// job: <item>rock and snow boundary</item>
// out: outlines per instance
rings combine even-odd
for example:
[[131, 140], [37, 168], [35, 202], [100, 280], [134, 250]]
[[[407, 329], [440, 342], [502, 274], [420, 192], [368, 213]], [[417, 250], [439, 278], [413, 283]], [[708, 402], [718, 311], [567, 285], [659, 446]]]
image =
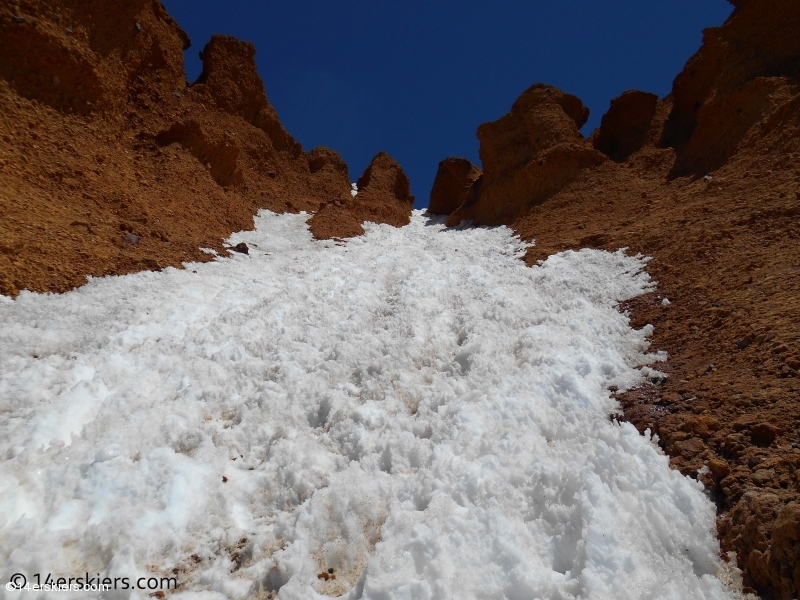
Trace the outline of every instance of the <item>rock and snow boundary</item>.
[[[714, 508], [698, 484], [669, 469], [668, 459], [630, 425], [608, 420], [617, 407], [606, 388], [627, 388], [642, 380], [640, 368], [658, 358], [647, 354], [649, 328], [635, 332], [615, 306], [652, 286], [641, 258], [590, 250], [553, 255], [541, 267], [527, 268], [519, 259], [526, 247], [505, 228], [449, 228], [416, 212], [406, 228], [366, 225], [367, 233], [344, 244], [311, 241], [303, 215], [260, 213], [255, 231], [235, 234], [230, 242], [247, 242], [250, 252], [178, 269], [99, 279], [61, 296], [22, 293], [16, 301], [0, 297], [0, 573], [4, 583], [14, 573], [178, 577], [180, 598], [277, 598], [302, 600], [339, 595], [353, 599], [586, 598], [726, 598], [732, 595], [719, 581]], [[146, 598], [147, 592], [117, 592], [104, 596]], [[1, 590], [11, 600], [27, 593]]]

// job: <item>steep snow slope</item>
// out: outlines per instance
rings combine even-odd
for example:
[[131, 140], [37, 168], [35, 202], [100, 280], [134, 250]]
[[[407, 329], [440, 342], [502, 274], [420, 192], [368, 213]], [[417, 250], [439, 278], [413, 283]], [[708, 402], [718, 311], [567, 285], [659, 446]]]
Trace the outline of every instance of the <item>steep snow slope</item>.
[[[177, 576], [182, 598], [255, 596], [304, 599], [343, 594], [352, 599], [427, 598], [722, 598], [728, 595], [714, 575], [718, 568], [713, 507], [696, 483], [669, 469], [668, 460], [631, 426], [608, 419], [616, 407], [606, 388], [633, 386], [655, 357], [646, 355], [648, 330], [633, 331], [614, 304], [650, 289], [643, 259], [593, 250], [556, 254], [540, 267], [528, 268], [518, 259], [526, 248], [507, 228], [448, 229], [416, 212], [408, 227], [368, 226], [366, 235], [341, 244], [312, 241], [302, 215], [259, 214], [256, 231], [236, 234], [230, 242], [248, 242], [251, 253], [179, 269], [100, 279], [62, 296], [23, 294], [15, 301], [0, 297], [0, 564], [4, 582], [14, 573], [76, 576], [86, 571], [114, 577]], [[26, 593], [1, 591], [10, 599]]]

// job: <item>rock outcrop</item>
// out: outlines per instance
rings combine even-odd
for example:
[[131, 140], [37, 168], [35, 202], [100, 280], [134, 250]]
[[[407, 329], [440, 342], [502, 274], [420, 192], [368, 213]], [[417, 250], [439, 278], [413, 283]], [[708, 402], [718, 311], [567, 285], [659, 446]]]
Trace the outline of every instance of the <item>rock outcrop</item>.
[[410, 181], [400, 165], [390, 156], [384, 152], [380, 152], [374, 157], [369, 165], [357, 181], [358, 194], [356, 198], [358, 206], [367, 213], [378, 218], [373, 222], [390, 224], [399, 227], [409, 223], [414, 200], [414, 196], [410, 194]]
[[688, 62], [673, 84], [673, 109], [663, 133], [662, 145], [676, 148], [678, 155], [672, 175], [704, 175], [723, 166], [736, 152], [752, 146], [762, 131], [747, 135], [757, 124], [763, 131], [776, 126], [786, 117], [782, 109], [800, 90], [800, 37], [796, 33], [800, 27], [800, 10], [795, 2], [783, 0], [757, 0], [745, 2], [735, 2], [736, 9], [724, 26], [705, 30], [702, 47]]
[[615, 161], [622, 162], [632, 154], [643, 147], [647, 142], [659, 100], [657, 95], [630, 89], [612, 101], [609, 110], [602, 118], [600, 127], [591, 138], [593, 147]]
[[497, 225], [511, 222], [527, 209], [543, 202], [577, 177], [583, 169], [602, 163], [607, 158], [592, 147], [579, 131], [588, 118], [589, 111], [577, 98], [548, 85], [536, 84], [524, 92], [514, 104], [510, 112], [497, 121], [480, 125], [478, 135], [483, 172], [479, 192], [470, 195], [466, 202], [451, 214], [447, 225], [455, 225], [467, 218], [478, 224]]
[[351, 185], [346, 165], [334, 151], [319, 147], [307, 153], [282, 126], [257, 73], [254, 45], [226, 36], [214, 36], [201, 53], [204, 70], [196, 82], [187, 84], [182, 56], [191, 41], [157, 0], [107, 1], [31, 0], [0, 6], [0, 186], [0, 293], [13, 296], [21, 290], [60, 292], [85, 283], [87, 275], [120, 274], [209, 259], [203, 247], [225, 252], [222, 242], [231, 232], [252, 227], [252, 216], [260, 209], [312, 213], [325, 201], [349, 201]]
[[[748, 550], [743, 562], [750, 581], [760, 588], [768, 590], [776, 598], [794, 598], [797, 594], [796, 582], [800, 580], [800, 502], [785, 502], [781, 495], [768, 488], [764, 489], [751, 489], [743, 493], [741, 499], [722, 523], [721, 531], [725, 537], [732, 538], [747, 546]], [[769, 465], [765, 465], [761, 472], [769, 471]]]
[[400, 165], [385, 152], [380, 152], [373, 159], [357, 182], [357, 195], [345, 200], [331, 200], [321, 205], [318, 211], [309, 221], [309, 227], [315, 239], [339, 239], [359, 235], [364, 232], [362, 225], [366, 221], [400, 227], [409, 224], [414, 198], [410, 193], [410, 182]]
[[450, 157], [440, 162], [431, 192], [428, 209], [429, 213], [439, 215], [449, 215], [465, 203], [483, 172], [464, 157]]
[[296, 158], [302, 154], [302, 146], [282, 127], [275, 110], [268, 102], [262, 81], [256, 70], [255, 59], [256, 48], [251, 44], [228, 36], [214, 35], [200, 54], [203, 64], [203, 69], [198, 79], [188, 92], [195, 101], [213, 106], [229, 114], [238, 116], [262, 130], [268, 135], [274, 149], [278, 151], [286, 151], [292, 156]]

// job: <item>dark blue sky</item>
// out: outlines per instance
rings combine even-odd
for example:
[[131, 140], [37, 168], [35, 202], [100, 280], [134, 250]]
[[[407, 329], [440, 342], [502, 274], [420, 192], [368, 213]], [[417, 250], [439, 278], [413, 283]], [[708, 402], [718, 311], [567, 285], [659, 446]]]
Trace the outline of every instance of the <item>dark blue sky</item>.
[[284, 125], [308, 150], [320, 144], [337, 150], [349, 164], [351, 179], [356, 180], [376, 152], [386, 150], [401, 163], [410, 177], [417, 208], [426, 206], [438, 162], [448, 156], [465, 156], [479, 165], [476, 126], [504, 115], [522, 91], [535, 82], [549, 83], [580, 97], [592, 112], [584, 133], [589, 134], [598, 124], [611, 99], [631, 87], [666, 96], [676, 75], [701, 43], [703, 28], [722, 24], [733, 8], [726, 0], [618, 0], [614, 2], [509, 0], [403, 0], [272, 2], [261, 0], [162, 0], [170, 12], [194, 42], [186, 54], [188, 79], [195, 80], [201, 69], [198, 53], [213, 33], [229, 34], [256, 44], [257, 64], [269, 97]]

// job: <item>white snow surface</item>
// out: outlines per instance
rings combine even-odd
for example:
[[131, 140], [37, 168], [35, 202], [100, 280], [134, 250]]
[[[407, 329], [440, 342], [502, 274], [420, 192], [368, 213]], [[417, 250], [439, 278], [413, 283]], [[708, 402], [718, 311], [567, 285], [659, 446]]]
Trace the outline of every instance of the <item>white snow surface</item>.
[[[406, 228], [367, 224], [365, 235], [343, 243], [312, 241], [303, 215], [259, 214], [254, 231], [234, 234], [229, 243], [247, 242], [251, 252], [185, 268], [98, 279], [64, 295], [21, 294], [16, 301], [0, 297], [0, 573], [4, 584], [13, 573], [96, 574], [113, 577], [177, 576], [181, 599], [272, 598], [305, 600], [340, 595], [349, 600], [430, 599], [686, 599], [732, 597], [719, 581], [713, 507], [699, 484], [668, 468], [668, 458], [629, 424], [608, 419], [617, 407], [606, 388], [634, 386], [657, 356], [647, 353], [649, 328], [633, 330], [615, 304], [651, 288], [642, 258], [594, 250], [561, 253], [530, 269], [519, 260], [526, 246], [506, 228], [448, 228], [417, 211]], [[148, 591], [115, 591], [106, 598], [148, 598]], [[29, 592], [0, 590], [6, 599], [21, 598]], [[318, 578], [332, 567], [337, 579]]]

